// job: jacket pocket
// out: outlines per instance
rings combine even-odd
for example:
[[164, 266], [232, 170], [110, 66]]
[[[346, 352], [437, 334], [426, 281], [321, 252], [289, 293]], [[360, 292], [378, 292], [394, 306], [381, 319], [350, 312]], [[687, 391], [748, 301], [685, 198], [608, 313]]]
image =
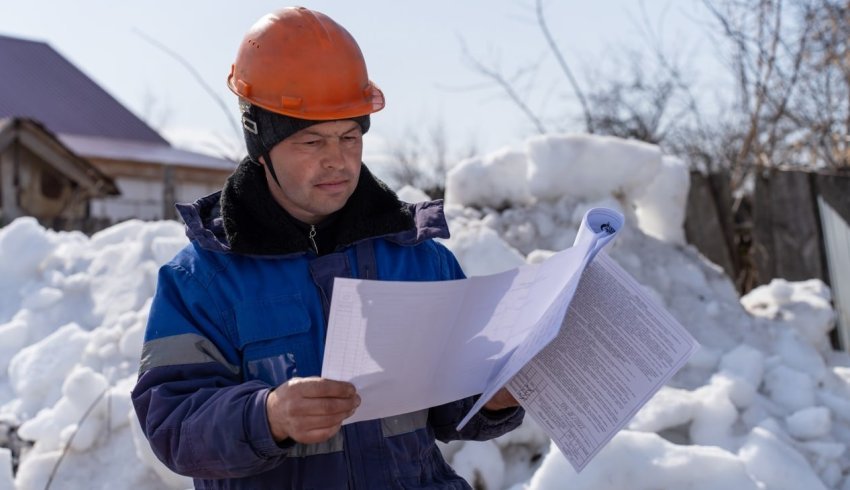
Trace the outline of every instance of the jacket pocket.
[[312, 323], [299, 295], [279, 295], [273, 297], [244, 301], [236, 306], [235, 313], [238, 338], [238, 346], [242, 353], [242, 368], [246, 380], [261, 380], [275, 387], [293, 377], [314, 375], [318, 371], [316, 349], [313, 334]]

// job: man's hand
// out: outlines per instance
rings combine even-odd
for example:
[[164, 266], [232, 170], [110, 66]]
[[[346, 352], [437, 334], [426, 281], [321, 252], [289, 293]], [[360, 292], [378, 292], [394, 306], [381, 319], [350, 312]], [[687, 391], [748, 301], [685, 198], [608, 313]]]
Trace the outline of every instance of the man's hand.
[[502, 388], [496, 392], [492, 398], [485, 404], [483, 408], [489, 411], [497, 411], [518, 406], [519, 404], [517, 400], [513, 396], [506, 388]]
[[360, 398], [352, 384], [345, 382], [335, 381], [317, 377], [294, 378], [280, 385], [269, 393], [266, 403], [267, 416], [273, 437], [279, 442], [287, 438], [306, 444], [322, 442], [332, 437], [340, 430], [343, 420], [351, 416], [360, 404]]

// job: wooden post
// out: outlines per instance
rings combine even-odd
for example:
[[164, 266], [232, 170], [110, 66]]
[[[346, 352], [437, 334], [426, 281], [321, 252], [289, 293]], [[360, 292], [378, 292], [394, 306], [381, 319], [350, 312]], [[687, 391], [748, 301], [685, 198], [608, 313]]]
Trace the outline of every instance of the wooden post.
[[[691, 181], [687, 204], [685, 227], [687, 241], [694, 246], [707, 258], [721, 267], [734, 280], [737, 274], [735, 263], [732, 257], [730, 243], [726, 230], [731, 228], [731, 223], [725, 224], [724, 220], [731, 214], [731, 203], [727, 203], [727, 199], [720, 198], [718, 203], [718, 195], [723, 191], [715, 192], [712, 187], [712, 179], [698, 172], [690, 172]], [[725, 205], [729, 205], [729, 212], [721, 212], [720, 208]]]
[[176, 211], [174, 206], [176, 201], [176, 194], [174, 178], [174, 169], [172, 165], [165, 164], [163, 167], [163, 197], [162, 195], [163, 205], [162, 218], [174, 220], [177, 218]]
[[0, 153], [0, 195], [2, 195], [0, 203], [0, 208], [2, 208], [2, 215], [0, 218], [0, 226], [7, 224], [16, 218], [22, 215], [21, 211], [18, 205], [18, 194], [16, 174], [16, 168], [14, 156], [15, 148], [18, 144], [16, 140], [2, 153]]
[[757, 248], [755, 259], [758, 269], [758, 284], [766, 284], [773, 278], [782, 278], [794, 281], [815, 278], [825, 280], [820, 231], [816, 200], [810, 182], [810, 172], [800, 171], [787, 171], [773, 169], [758, 177], [755, 190], [753, 234], [754, 244]]

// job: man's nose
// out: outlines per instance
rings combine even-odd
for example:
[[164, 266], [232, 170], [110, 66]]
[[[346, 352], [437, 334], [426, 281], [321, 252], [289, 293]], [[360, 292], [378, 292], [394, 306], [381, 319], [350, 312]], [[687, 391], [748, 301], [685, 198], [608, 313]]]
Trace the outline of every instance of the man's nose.
[[330, 138], [325, 147], [322, 156], [322, 164], [328, 168], [335, 168], [343, 165], [344, 161], [344, 156], [341, 141], [339, 138]]

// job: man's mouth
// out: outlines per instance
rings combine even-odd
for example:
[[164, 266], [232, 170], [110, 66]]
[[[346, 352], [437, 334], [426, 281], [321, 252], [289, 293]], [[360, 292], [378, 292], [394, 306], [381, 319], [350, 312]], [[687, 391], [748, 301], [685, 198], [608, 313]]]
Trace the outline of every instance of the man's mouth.
[[335, 180], [333, 181], [329, 181], [316, 184], [316, 186], [322, 189], [331, 190], [343, 187], [347, 184], [348, 180]]

